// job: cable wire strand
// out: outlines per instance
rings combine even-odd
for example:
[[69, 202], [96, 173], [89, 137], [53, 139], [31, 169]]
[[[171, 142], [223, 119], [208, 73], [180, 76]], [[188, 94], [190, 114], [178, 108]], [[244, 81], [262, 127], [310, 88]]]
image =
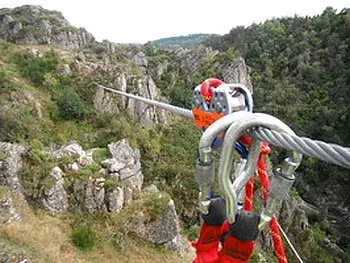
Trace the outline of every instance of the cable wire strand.
[[350, 149], [333, 144], [329, 144], [322, 141], [312, 140], [308, 138], [300, 137], [298, 136], [272, 130], [262, 127], [257, 128], [248, 130], [248, 135], [261, 141], [267, 142], [275, 146], [281, 147], [289, 150], [293, 150], [301, 153], [304, 155], [317, 158], [321, 160], [341, 166], [346, 168], [350, 168]]

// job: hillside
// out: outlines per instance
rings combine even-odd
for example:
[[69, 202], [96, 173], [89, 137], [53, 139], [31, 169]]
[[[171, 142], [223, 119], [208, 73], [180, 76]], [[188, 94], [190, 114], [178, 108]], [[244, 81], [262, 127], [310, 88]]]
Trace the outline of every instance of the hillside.
[[[334, 143], [350, 147], [349, 127], [350, 111], [350, 102], [349, 98], [350, 88], [350, 9], [335, 10], [329, 6], [322, 14], [312, 17], [292, 17], [278, 18], [244, 28], [240, 27], [234, 28], [227, 34], [221, 37], [215, 37], [207, 41], [207, 45], [223, 52], [233, 52], [246, 58], [247, 63], [251, 68], [252, 81], [256, 88], [254, 94], [256, 110], [266, 112], [278, 117], [289, 123], [297, 133], [315, 139]], [[315, 205], [324, 207], [325, 215], [331, 220], [329, 232], [336, 234], [338, 242], [344, 249], [349, 249], [349, 218], [347, 214], [350, 198], [350, 179], [348, 170], [316, 160], [307, 158], [299, 169], [301, 174], [297, 186], [298, 192], [309, 202]]]
[[[347, 121], [347, 100], [331, 100], [333, 92], [341, 94], [347, 90], [330, 88], [342, 83], [346, 89], [348, 80], [343, 63], [348, 63], [347, 24], [341, 19], [345, 16], [333, 14], [319, 16], [319, 22], [335, 23], [331, 31], [343, 53], [334, 50], [330, 39], [319, 44], [331, 54], [311, 58], [322, 61], [317, 66], [319, 79], [317, 92], [304, 83], [312, 77], [301, 70], [309, 69], [302, 63], [296, 84], [289, 72], [295, 72], [292, 63], [279, 72], [280, 59], [287, 63], [273, 48], [286, 41], [284, 35], [277, 34], [279, 42], [269, 35], [271, 22], [259, 25], [261, 32], [249, 32], [250, 38], [240, 46], [231, 40], [239, 41], [233, 34], [246, 36], [240, 27], [221, 38], [212, 38], [207, 46], [201, 45], [191, 48], [163, 49], [152, 43], [141, 46], [122, 45], [106, 41], [97, 43], [89, 33], [73, 27], [61, 14], [35, 6], [25, 6], [14, 9], [0, 9], [0, 79], [0, 205], [0, 220], [5, 223], [0, 228], [0, 260], [27, 258], [34, 262], [190, 262], [194, 255], [187, 244], [198, 235], [197, 188], [194, 178], [194, 160], [200, 134], [191, 121], [180, 118], [151, 107], [97, 89], [93, 81], [144, 97], [165, 101], [184, 107], [190, 108], [192, 89], [208, 77], [218, 77], [229, 83], [242, 83], [253, 91], [258, 111], [267, 111], [286, 121], [300, 133], [318, 139], [349, 145], [344, 122], [333, 122], [320, 114], [328, 109], [334, 111], [335, 102], [339, 107], [334, 119], [344, 115]], [[346, 261], [347, 237], [346, 205], [316, 203], [316, 208], [304, 202], [294, 188], [290, 196], [282, 205], [280, 222], [305, 260], [315, 263]], [[313, 160], [306, 160], [301, 174], [308, 176], [298, 189], [302, 195], [314, 185], [312, 180], [325, 184], [328, 179]], [[260, 236], [251, 263], [274, 262], [269, 233], [265, 230]], [[271, 51], [264, 45], [265, 52], [258, 52], [259, 57], [252, 56], [251, 40], [262, 37], [259, 45], [271, 38]], [[326, 61], [333, 64], [332, 57], [338, 58], [339, 79], [333, 82]], [[325, 130], [333, 129], [334, 138], [317, 137], [318, 126]], [[317, 185], [320, 192], [314, 191], [313, 201], [322, 195], [323, 186]], [[329, 95], [315, 106], [312, 97]], [[288, 23], [304, 25], [305, 21], [289, 18]], [[291, 251], [287, 249], [289, 262], [297, 262]], [[326, 191], [331, 198], [338, 192], [336, 188]], [[334, 177], [345, 180], [340, 169]], [[277, 165], [280, 161], [277, 153], [272, 159]], [[338, 213], [340, 217], [334, 219], [332, 212]], [[336, 225], [343, 227], [342, 236]], [[244, 56], [252, 68], [246, 67]], [[292, 37], [296, 28], [290, 28]], [[290, 85], [283, 86], [285, 78]], [[165, 222], [174, 222], [164, 228]], [[257, 208], [261, 199], [257, 197]]]
[[173, 37], [163, 38], [152, 41], [151, 42], [163, 48], [169, 48], [188, 47], [192, 47], [201, 43], [205, 40], [212, 36], [213, 35], [207, 34], [189, 34], [191, 35]]

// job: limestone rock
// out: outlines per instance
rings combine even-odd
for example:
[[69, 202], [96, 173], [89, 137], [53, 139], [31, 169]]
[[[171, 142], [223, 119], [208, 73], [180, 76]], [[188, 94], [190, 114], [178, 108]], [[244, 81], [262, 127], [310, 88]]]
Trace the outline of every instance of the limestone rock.
[[117, 187], [117, 188], [113, 190], [106, 193], [107, 205], [109, 213], [110, 212], [118, 212], [123, 208], [124, 200], [124, 192], [123, 188], [119, 187]]
[[63, 174], [62, 170], [58, 167], [55, 167], [51, 170], [50, 175], [51, 177], [55, 182], [53, 187], [45, 191], [45, 196], [42, 201], [43, 208], [53, 215], [61, 213], [67, 212], [68, 208], [68, 196], [66, 191], [64, 187], [64, 183]]
[[152, 184], [148, 186], [143, 189], [143, 192], [150, 193], [154, 193], [159, 192], [159, 191], [156, 185]]
[[127, 160], [132, 159], [130, 158], [137, 159], [134, 161], [138, 161], [139, 159], [139, 152], [138, 154], [136, 149], [135, 152], [129, 145], [128, 141], [124, 139], [122, 140], [114, 143], [110, 143], [108, 146], [108, 149], [112, 156], [114, 158], [125, 163], [127, 163], [126, 159]]
[[112, 158], [103, 161], [102, 164], [110, 173], [110, 177], [114, 179], [123, 181], [129, 183], [132, 188], [140, 190], [142, 186], [143, 182], [143, 175], [141, 171], [140, 153], [138, 149], [132, 149], [126, 140], [122, 140], [115, 143], [108, 144], [108, 149], [112, 156]]
[[[131, 116], [142, 125], [149, 126], [158, 123], [163, 123], [167, 121], [167, 117], [166, 112], [141, 102], [100, 89], [98, 89], [93, 97], [94, 108], [100, 112], [115, 113], [121, 110], [125, 110], [129, 111]], [[142, 97], [150, 99], [156, 99], [161, 94], [151, 76], [145, 75], [135, 77], [127, 73], [122, 73], [117, 76], [114, 85], [115, 89], [130, 93]]]
[[88, 180], [87, 186], [85, 190], [85, 202], [84, 207], [86, 211], [90, 213], [99, 212], [103, 212], [107, 210], [106, 207], [105, 200], [104, 202], [105, 196], [105, 190], [103, 186], [98, 179], [92, 180], [94, 179], [90, 178]]
[[1, 155], [0, 164], [0, 185], [5, 185], [10, 187], [15, 190], [17, 190], [22, 193], [24, 193], [23, 188], [20, 182], [18, 175], [20, 170], [22, 166], [22, 161], [21, 157], [25, 154], [27, 150], [23, 146], [15, 144], [0, 142], [0, 157]]
[[52, 152], [51, 156], [53, 160], [58, 160], [64, 157], [69, 156], [76, 157], [70, 165], [68, 165], [68, 170], [77, 170], [82, 167], [92, 164], [94, 162], [93, 159], [92, 154], [93, 156], [93, 151], [84, 151], [82, 147], [77, 143], [77, 142], [73, 141], [64, 145], [59, 149]]
[[[216, 57], [220, 54], [220, 52], [209, 47], [206, 47], [202, 45], [192, 48], [179, 48], [171, 53], [180, 61], [180, 66], [182, 70], [185, 74], [189, 76], [193, 76], [203, 71], [204, 62], [206, 58], [212, 58], [214, 61]], [[224, 62], [215, 62], [212, 67], [222, 76], [223, 76], [222, 80], [226, 83], [239, 83], [245, 85], [252, 93], [253, 88], [249, 73], [250, 73], [249, 67], [247, 67], [243, 58], [233, 58], [229, 60]], [[207, 76], [208, 78], [213, 76]], [[197, 83], [198, 86], [201, 83]]]
[[223, 81], [226, 83], [239, 83], [245, 85], [253, 94], [253, 86], [250, 77], [250, 70], [245, 63], [245, 60], [242, 58], [235, 58], [237, 59], [232, 59], [227, 63], [229, 64], [223, 64], [217, 65], [217, 70], [221, 73], [223, 77]]
[[180, 229], [179, 219], [176, 212], [175, 207], [173, 200], [170, 200], [167, 209], [153, 221], [149, 222], [146, 221], [144, 216], [142, 212], [138, 215], [135, 221], [134, 230], [137, 234], [149, 241], [155, 244], [162, 244], [173, 241], [175, 237], [179, 235]]
[[5, 197], [0, 198], [0, 223], [3, 224], [8, 224], [17, 222], [21, 220], [21, 214], [17, 210], [14, 205], [12, 198], [8, 196], [3, 196]]
[[59, 48], [70, 50], [83, 46], [94, 41], [94, 37], [83, 28], [76, 28], [70, 25], [70, 23], [64, 18], [62, 14], [56, 11], [51, 11], [44, 9], [40, 6], [30, 5], [24, 5], [13, 9], [9, 9], [8, 14], [5, 15], [0, 22], [0, 39], [4, 39], [10, 42], [21, 44], [37, 45], [46, 44], [52, 45]]
[[164, 246], [168, 249], [178, 252], [180, 255], [184, 255], [186, 251], [190, 250], [189, 249], [189, 245], [188, 242], [184, 237], [179, 234], [180, 235], [174, 236], [176, 237], [172, 240], [165, 243]]
[[71, 142], [64, 145], [58, 150], [53, 152], [52, 154], [52, 158], [55, 160], [57, 160], [65, 156], [79, 155], [79, 156], [83, 154], [84, 151], [80, 145], [76, 142]]

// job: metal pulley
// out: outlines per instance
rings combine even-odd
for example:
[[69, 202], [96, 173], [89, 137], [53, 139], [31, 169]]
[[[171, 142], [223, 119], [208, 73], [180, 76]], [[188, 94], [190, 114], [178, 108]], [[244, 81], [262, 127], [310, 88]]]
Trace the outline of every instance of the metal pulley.
[[205, 80], [202, 84], [197, 86], [193, 91], [192, 100], [192, 110], [194, 117], [196, 126], [200, 129], [205, 129], [217, 120], [228, 114], [239, 111], [252, 111], [253, 105], [252, 97], [248, 89], [243, 84], [226, 84], [218, 79], [213, 78]]
[[[248, 89], [244, 86], [240, 84], [226, 84], [219, 79], [211, 78], [196, 87], [193, 92], [192, 103], [192, 110], [196, 126], [204, 132], [207, 128], [217, 121], [225, 116], [240, 112], [251, 112], [253, 107], [253, 102], [252, 97]], [[210, 154], [214, 141], [217, 142], [215, 148], [221, 144], [224, 132], [215, 135], [208, 148], [207, 149], [199, 148], [199, 157], [196, 164], [196, 180], [199, 186], [199, 207], [201, 212], [205, 214], [208, 212], [208, 207], [210, 203], [211, 191], [211, 187], [215, 179], [214, 162]], [[208, 149], [208, 155], [206, 152]]]

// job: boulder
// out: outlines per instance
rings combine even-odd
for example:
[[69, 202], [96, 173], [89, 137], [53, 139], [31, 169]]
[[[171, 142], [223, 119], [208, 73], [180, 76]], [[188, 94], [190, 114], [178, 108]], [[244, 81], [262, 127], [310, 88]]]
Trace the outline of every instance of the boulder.
[[180, 226], [179, 219], [176, 212], [175, 207], [173, 200], [169, 200], [168, 206], [162, 214], [157, 217], [154, 221], [148, 222], [146, 219], [144, 213], [140, 212], [135, 221], [134, 229], [133, 230], [139, 235], [152, 243], [157, 244], [162, 244], [173, 241], [175, 237], [179, 235], [180, 231]]

